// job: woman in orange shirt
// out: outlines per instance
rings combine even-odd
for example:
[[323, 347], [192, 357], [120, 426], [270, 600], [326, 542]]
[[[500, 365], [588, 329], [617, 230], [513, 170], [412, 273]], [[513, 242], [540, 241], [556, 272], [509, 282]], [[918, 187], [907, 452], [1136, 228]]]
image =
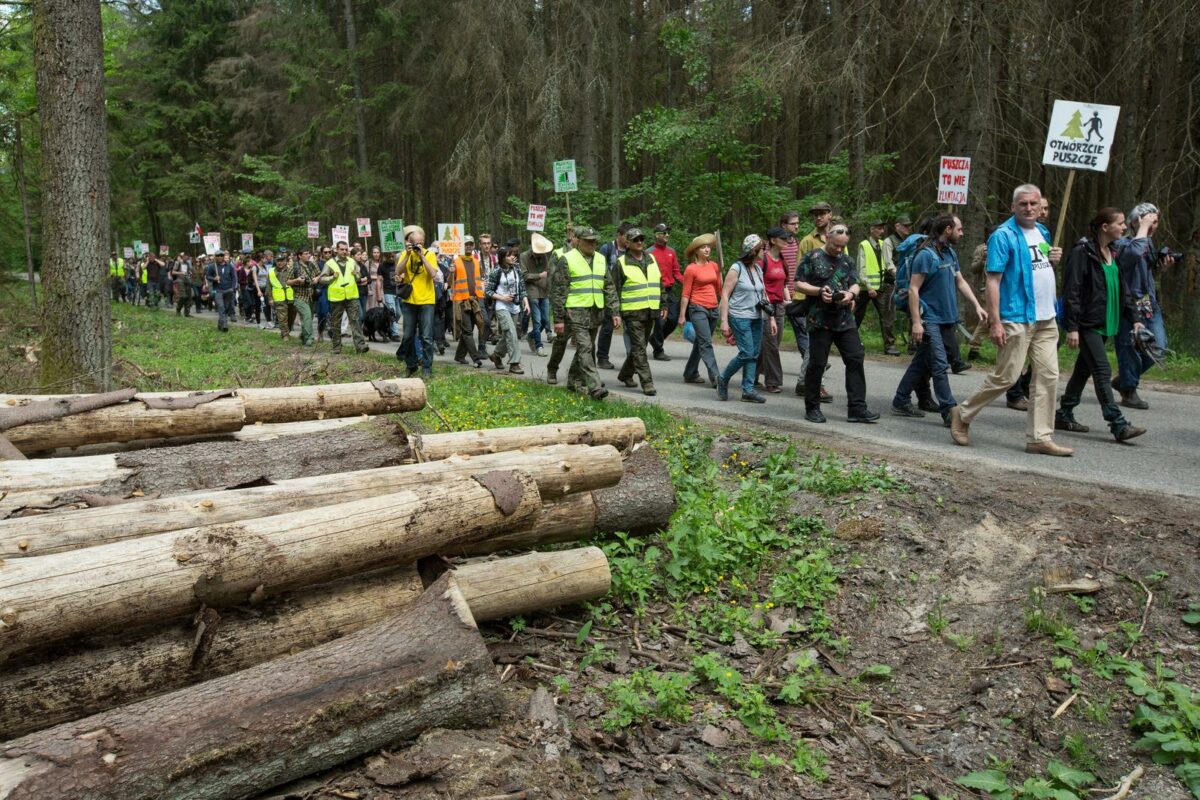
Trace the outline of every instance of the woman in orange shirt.
[[703, 360], [708, 373], [709, 384], [715, 388], [720, 371], [712, 345], [712, 333], [716, 329], [719, 316], [719, 303], [722, 286], [720, 266], [709, 258], [717, 239], [711, 234], [704, 234], [695, 238], [685, 250], [685, 260], [689, 263], [684, 272], [683, 290], [678, 324], [682, 327], [688, 320], [692, 323], [695, 333], [692, 350], [685, 367], [684, 378], [686, 383], [704, 384], [704, 380], [699, 376], [699, 362]]

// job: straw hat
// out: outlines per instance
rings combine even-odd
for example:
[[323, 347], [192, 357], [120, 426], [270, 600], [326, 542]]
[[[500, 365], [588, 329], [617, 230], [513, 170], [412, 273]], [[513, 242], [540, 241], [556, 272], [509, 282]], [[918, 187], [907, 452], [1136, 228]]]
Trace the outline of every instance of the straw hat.
[[693, 255], [698, 248], [705, 245], [712, 247], [716, 247], [716, 237], [712, 234], [703, 234], [694, 238], [685, 250], [685, 261], [691, 262]]
[[415, 224], [406, 226], [403, 229], [403, 236], [405, 240], [414, 232], [419, 232], [423, 240], [426, 234], [421, 226]]
[[531, 249], [534, 254], [539, 255], [549, 254], [553, 249], [553, 243], [547, 238], [540, 233], [534, 232], [531, 237]]

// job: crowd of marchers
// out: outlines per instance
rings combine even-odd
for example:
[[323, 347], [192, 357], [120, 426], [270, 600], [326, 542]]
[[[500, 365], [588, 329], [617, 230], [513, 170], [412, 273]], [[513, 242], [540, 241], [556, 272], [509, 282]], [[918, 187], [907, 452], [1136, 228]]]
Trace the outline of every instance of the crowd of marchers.
[[[217, 312], [220, 331], [237, 319], [271, 328], [309, 348], [326, 338], [336, 354], [347, 334], [359, 352], [377, 337], [396, 342], [408, 376], [431, 376], [434, 356], [453, 346], [455, 362], [521, 374], [522, 339], [534, 355], [548, 356], [545, 381], [556, 385], [569, 347], [574, 349], [565, 377], [567, 388], [600, 401], [609, 393], [599, 370], [617, 370], [617, 381], [655, 396], [651, 363], [672, 361], [663, 345], [678, 327], [692, 346], [680, 378], [715, 390], [718, 399], [727, 400], [736, 379], [742, 402], [762, 403], [785, 388], [780, 354], [788, 327], [803, 361], [794, 392], [803, 398], [805, 420], [826, 423], [822, 405], [834, 401], [823, 380], [835, 345], [844, 365], [847, 421], [872, 424], [880, 415], [868, 407], [861, 327], [874, 309], [886, 355], [900, 356], [904, 344], [912, 358], [895, 392], [889, 412], [902, 418], [939, 414], [956, 445], [969, 446], [970, 427], [983, 408], [1004, 394], [1007, 407], [1027, 413], [1026, 452], [1069, 457], [1074, 450], [1053, 440], [1054, 432], [1087, 433], [1075, 414], [1089, 378], [1112, 436], [1122, 443], [1144, 434], [1121, 410], [1149, 408], [1137, 391], [1142, 374], [1159, 361], [1168, 344], [1155, 285], [1159, 271], [1174, 264], [1173, 254], [1154, 246], [1159, 210], [1145, 202], [1129, 211], [1102, 207], [1067, 251], [1052, 244], [1047, 202], [1036, 185], [1023, 184], [1012, 193], [1011, 217], [993, 228], [962, 270], [957, 250], [964, 228], [955, 214], [873, 221], [855, 247], [849, 226], [827, 202], [812, 204], [806, 231], [799, 211], [785, 211], [770, 229], [745, 236], [728, 265], [721, 262], [716, 234], [697, 235], [680, 254], [672, 247], [667, 224], [648, 230], [622, 223], [613, 240], [601, 243], [592, 227], [571, 227], [559, 245], [535, 232], [525, 248], [517, 238], [501, 244], [488, 234], [464, 236], [462, 255], [437, 255], [418, 224], [403, 228], [404, 249], [393, 253], [348, 244], [195, 257], [121, 259], [114, 251], [108, 265], [113, 301], [173, 306], [183, 316], [207, 307]], [[970, 369], [986, 336], [998, 347], [995, 364], [974, 395], [957, 402], [948, 376]], [[1058, 396], [1060, 338], [1079, 353], [1062, 397]], [[619, 330], [627, 353], [619, 368], [610, 361], [611, 341]], [[718, 335], [736, 350], [722, 368], [713, 344]], [[1113, 376], [1105, 348], [1111, 339], [1119, 368]], [[963, 332], [968, 356], [962, 357], [958, 333]]]

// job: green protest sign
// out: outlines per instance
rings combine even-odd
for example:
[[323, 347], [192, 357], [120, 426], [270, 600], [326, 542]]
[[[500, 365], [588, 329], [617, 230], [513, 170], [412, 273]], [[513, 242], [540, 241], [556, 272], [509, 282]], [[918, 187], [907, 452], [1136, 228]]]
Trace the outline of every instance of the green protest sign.
[[553, 162], [553, 172], [555, 191], [559, 193], [568, 192], [574, 192], [578, 190], [575, 160], [570, 159]]
[[403, 232], [405, 222], [401, 219], [379, 219], [380, 248], [382, 252], [399, 252], [405, 250]]

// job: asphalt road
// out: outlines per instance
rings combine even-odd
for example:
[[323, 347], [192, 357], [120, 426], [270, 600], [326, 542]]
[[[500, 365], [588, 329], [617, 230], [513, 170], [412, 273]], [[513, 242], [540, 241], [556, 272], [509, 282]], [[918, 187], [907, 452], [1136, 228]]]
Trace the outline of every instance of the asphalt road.
[[[672, 362], [650, 361], [658, 396], [645, 398], [639, 389], [627, 389], [616, 380], [616, 371], [600, 370], [612, 396], [666, 406], [676, 410], [779, 426], [781, 431], [801, 433], [819, 442], [850, 439], [917, 457], [969, 467], [975, 463], [1016, 471], [1015, 479], [1028, 481], [1031, 487], [1047, 485], [1046, 480], [1062, 479], [1200, 497], [1200, 395], [1142, 388], [1139, 393], [1151, 406], [1145, 411], [1124, 410], [1131, 421], [1148, 429], [1147, 434], [1127, 444], [1115, 443], [1104, 422], [1090, 383], [1075, 417], [1092, 430], [1086, 434], [1055, 432], [1055, 442], [1076, 448], [1073, 458], [1058, 458], [1024, 453], [1025, 414], [1007, 409], [1002, 397], [973, 420], [970, 448], [955, 446], [936, 413], [919, 420], [892, 416], [889, 412], [891, 398], [909, 359], [880, 357], [866, 361], [868, 406], [882, 416], [875, 425], [847, 423], [843, 371], [835, 350], [826, 382], [836, 401], [822, 406], [828, 422], [822, 425], [805, 422], [803, 400], [791, 392], [800, 369], [800, 355], [793, 350], [782, 355], [786, 386], [783, 394], [768, 395], [765, 405], [742, 403], [736, 387], [731, 388], [729, 402], [718, 401], [713, 388], [682, 383], [682, 370], [691, 346], [677, 336], [666, 345]], [[950, 379], [956, 398], [965, 400], [982, 382], [984, 374], [979, 367]], [[544, 380], [546, 359], [531, 355], [523, 342], [522, 362], [525, 380]], [[625, 355], [621, 335], [615, 335], [610, 359], [619, 367]], [[565, 376], [574, 350], [569, 348], [559, 373], [560, 385], [565, 390]], [[734, 351], [723, 344], [717, 346], [717, 358], [722, 367]], [[372, 344], [373, 350], [394, 353], [396, 344]], [[447, 348], [446, 356], [434, 357], [436, 363], [452, 363], [453, 348]], [[488, 360], [481, 370], [499, 375]], [[1068, 376], [1061, 375], [1060, 392]]]

